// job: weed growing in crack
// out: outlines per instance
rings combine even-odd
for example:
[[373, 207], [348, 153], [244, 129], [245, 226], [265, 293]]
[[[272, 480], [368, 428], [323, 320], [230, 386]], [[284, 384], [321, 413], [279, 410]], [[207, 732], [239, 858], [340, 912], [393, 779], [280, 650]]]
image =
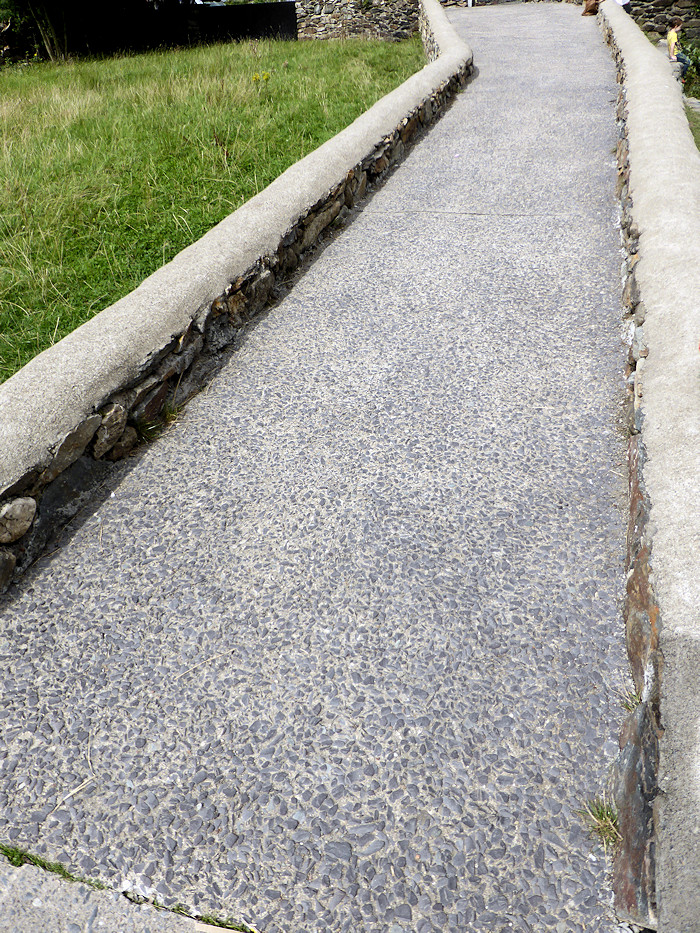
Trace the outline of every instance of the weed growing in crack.
[[20, 867], [25, 864], [29, 864], [55, 874], [68, 881], [84, 884], [98, 890], [105, 890], [107, 886], [100, 882], [72, 874], [60, 862], [51, 862], [41, 857], [18, 848], [5, 845], [0, 843], [0, 854], [4, 855], [13, 867]]
[[617, 812], [613, 804], [604, 795], [586, 802], [583, 808], [577, 811], [582, 818], [592, 836], [596, 836], [603, 846], [606, 856], [609, 849], [613, 851], [617, 848], [622, 839], [619, 829]]
[[634, 712], [641, 702], [641, 692], [634, 687], [627, 687], [618, 691], [618, 692], [622, 709], [629, 713]]
[[134, 427], [140, 442], [150, 443], [157, 439], [162, 433], [165, 426], [162, 420], [154, 420], [140, 419], [134, 422]]
[[[32, 865], [57, 875], [67, 881], [84, 884], [96, 890], [108, 890], [108, 886], [99, 881], [74, 875], [58, 862], [52, 862], [21, 849], [0, 843], [0, 855], [4, 856], [13, 867], [19, 868], [26, 864]], [[260, 933], [254, 928], [236, 920], [218, 918], [212, 915], [203, 915], [196, 918], [201, 922], [210, 926], [241, 933]], [[190, 917], [193, 915], [182, 905], [176, 905], [170, 909], [156, 901], [152, 901], [152, 906], [157, 909], [184, 916]], [[125, 892], [125, 897], [137, 904], [149, 903], [146, 899]]]

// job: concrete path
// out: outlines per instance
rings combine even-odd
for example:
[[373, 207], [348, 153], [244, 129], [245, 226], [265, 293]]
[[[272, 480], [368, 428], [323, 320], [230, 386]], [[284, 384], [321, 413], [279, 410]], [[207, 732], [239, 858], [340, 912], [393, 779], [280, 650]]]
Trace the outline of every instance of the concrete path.
[[[473, 47], [480, 74], [441, 121], [274, 311], [254, 326], [221, 375], [162, 439], [133, 462], [102, 507], [77, 528], [69, 545], [38, 565], [3, 609], [0, 648], [3, 666], [0, 840], [62, 862], [72, 872], [165, 904], [244, 921], [266, 933], [364, 930], [380, 933], [616, 930], [602, 849], [588, 839], [575, 810], [602, 789], [621, 715], [616, 694], [626, 683], [620, 603], [623, 588], [624, 490], [619, 254], [615, 193], [614, 69], [595, 22], [570, 5], [533, 4], [452, 11], [451, 18]], [[22, 930], [19, 909], [6, 895], [1, 929]], [[66, 907], [74, 930], [98, 929], [77, 907]], [[104, 911], [110, 897], [95, 892], [89, 910]]]

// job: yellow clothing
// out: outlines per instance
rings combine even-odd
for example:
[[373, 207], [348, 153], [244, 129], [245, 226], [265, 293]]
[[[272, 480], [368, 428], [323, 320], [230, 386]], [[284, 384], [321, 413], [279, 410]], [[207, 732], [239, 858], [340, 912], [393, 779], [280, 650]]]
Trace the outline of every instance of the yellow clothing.
[[676, 55], [676, 49], [678, 42], [678, 37], [677, 33], [675, 29], [671, 29], [667, 35], [668, 51], [670, 59], [675, 59]]

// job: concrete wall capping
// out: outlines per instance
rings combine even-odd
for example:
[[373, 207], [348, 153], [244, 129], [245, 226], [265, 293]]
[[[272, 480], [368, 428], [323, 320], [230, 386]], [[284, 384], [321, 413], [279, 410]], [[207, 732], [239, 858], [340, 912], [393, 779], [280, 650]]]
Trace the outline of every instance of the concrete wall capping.
[[114, 460], [126, 457], [151, 426], [198, 391], [218, 364], [222, 351], [231, 345], [242, 327], [274, 298], [276, 288], [331, 226], [363, 198], [369, 186], [402, 157], [408, 144], [443, 111], [450, 98], [465, 85], [472, 70], [472, 51], [456, 36], [437, 0], [409, 0], [399, 7], [402, 18], [409, 6], [414, 12], [413, 29], [420, 28], [430, 63], [377, 103], [340, 134], [291, 167], [272, 184], [149, 277], [139, 287], [37, 357], [0, 387], [0, 593], [18, 578], [81, 507]]
[[700, 855], [700, 777], [698, 773], [700, 704], [697, 675], [700, 666], [700, 566], [700, 433], [697, 426], [700, 415], [700, 159], [684, 111], [681, 89], [670, 63], [617, 4], [605, 2], [598, 17], [617, 62], [620, 87], [617, 112], [620, 134], [617, 148], [622, 240], [626, 255], [623, 300], [629, 327], [629, 520], [627, 542], [627, 588], [624, 610], [629, 663], [640, 703], [623, 724], [613, 782], [623, 841], [615, 859], [613, 881], [618, 914], [642, 927], [672, 933], [699, 928], [700, 892], [695, 871]]

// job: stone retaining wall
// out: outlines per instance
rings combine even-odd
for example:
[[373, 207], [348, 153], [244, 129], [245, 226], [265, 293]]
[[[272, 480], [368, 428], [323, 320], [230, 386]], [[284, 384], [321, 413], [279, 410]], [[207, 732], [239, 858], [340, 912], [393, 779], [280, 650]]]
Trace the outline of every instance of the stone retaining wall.
[[626, 719], [620, 733], [620, 753], [615, 765], [613, 791], [622, 843], [614, 861], [613, 883], [618, 913], [652, 930], [657, 928], [654, 804], [658, 791], [660, 720], [660, 690], [663, 659], [659, 643], [659, 610], [651, 579], [652, 536], [649, 522], [651, 503], [644, 479], [646, 452], [642, 431], [643, 371], [649, 352], [644, 335], [645, 309], [635, 274], [635, 267], [639, 259], [639, 230], [634, 220], [633, 203], [630, 193], [630, 170], [624, 62], [608, 24], [604, 23], [605, 32], [616, 58], [619, 89], [617, 108], [619, 139], [617, 147], [622, 241], [625, 253], [623, 284], [623, 301], [630, 338], [626, 376], [629, 393], [628, 410], [628, 474], [629, 508], [626, 563], [626, 592], [623, 610], [627, 651], [638, 704]]
[[699, 817], [697, 764], [699, 700], [696, 657], [699, 559], [697, 525], [700, 518], [700, 452], [696, 424], [700, 407], [700, 362], [698, 358], [697, 299], [700, 289], [700, 160], [687, 124], [678, 83], [665, 56], [653, 47], [618, 6], [605, 2], [598, 16], [618, 66], [619, 184], [622, 238], [625, 253], [623, 297], [630, 340], [627, 378], [629, 389], [629, 520], [627, 540], [627, 582], [624, 609], [628, 655], [638, 703], [623, 725], [612, 784], [622, 841], [614, 863], [613, 883], [618, 914], [645, 928], [676, 933], [696, 928], [700, 905], [696, 868], [699, 851], [696, 828]]
[[122, 299], [29, 363], [0, 387], [0, 593], [21, 575], [87, 500], [112, 463], [127, 456], [139, 442], [156, 434], [158, 427], [205, 383], [246, 324], [275, 299], [276, 289], [332, 226], [338, 224], [374, 183], [405, 155], [406, 147], [444, 110], [452, 96], [465, 84], [472, 69], [472, 52], [455, 36], [436, 0], [421, 0], [421, 28], [429, 58], [440, 57], [375, 105], [339, 135], [286, 171], [279, 179]]
[[343, 38], [357, 36], [397, 40], [409, 37], [416, 32], [420, 6], [419, 0], [297, 0], [297, 19], [300, 38]]

